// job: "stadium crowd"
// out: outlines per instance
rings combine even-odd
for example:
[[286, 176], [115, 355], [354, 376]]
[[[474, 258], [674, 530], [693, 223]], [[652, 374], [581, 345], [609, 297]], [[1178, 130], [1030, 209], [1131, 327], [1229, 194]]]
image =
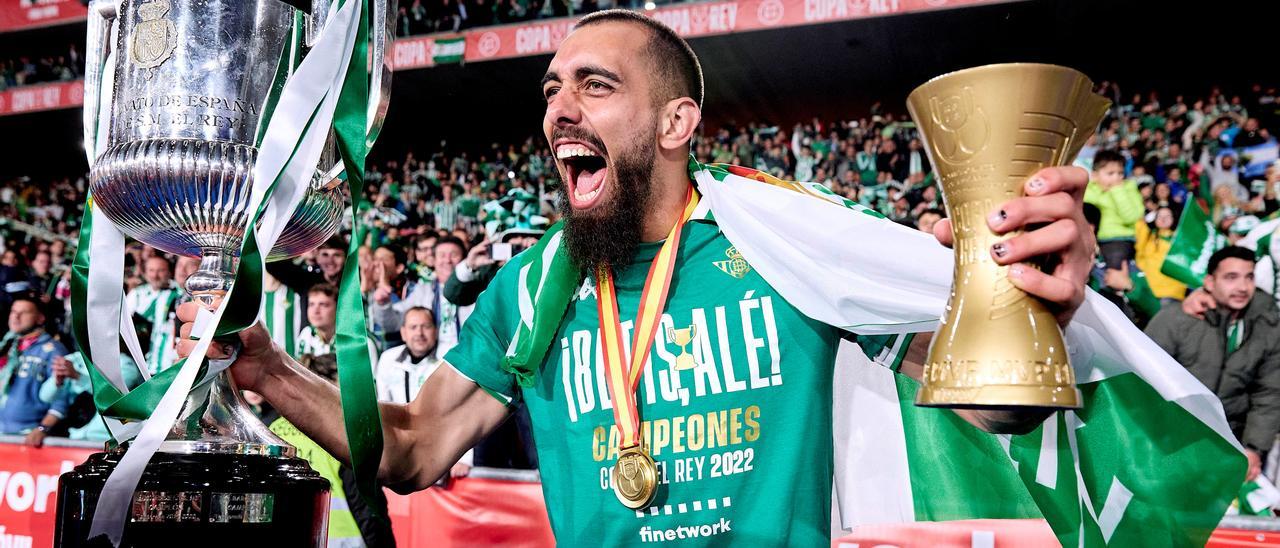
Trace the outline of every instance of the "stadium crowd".
[[63, 50], [51, 53], [28, 55], [16, 58], [0, 60], [0, 91], [15, 87], [40, 83], [75, 80], [83, 76], [84, 66], [84, 59], [75, 45], [71, 45]]
[[[1203, 280], [1179, 279], [1161, 272], [1181, 223], [1195, 207], [1233, 243], [1279, 209], [1280, 162], [1275, 161], [1276, 141], [1268, 129], [1280, 127], [1276, 89], [1255, 85], [1234, 95], [1216, 87], [1197, 97], [1152, 92], [1128, 95], [1106, 81], [1097, 90], [1114, 101], [1111, 111], [1075, 162], [1094, 174], [1086, 195], [1086, 215], [1097, 232], [1100, 250], [1092, 284], [1222, 397], [1236, 432], [1261, 461], [1280, 427], [1280, 352], [1280, 312], [1268, 294], [1231, 285], [1252, 277], [1254, 252], [1230, 245], [1209, 259]], [[369, 228], [358, 258], [373, 337], [381, 353], [374, 373], [381, 400], [407, 402], [438, 366], [492, 272], [555, 221], [556, 170], [549, 148], [540, 136], [519, 143], [495, 144], [476, 150], [440, 149], [369, 161], [364, 195], [376, 206], [360, 220]], [[87, 184], [82, 177], [57, 180], [14, 179], [0, 185], [3, 251], [0, 261], [0, 313], [9, 318], [8, 331], [0, 343], [0, 434], [22, 435], [34, 446], [50, 435], [105, 440], [106, 432], [94, 417], [87, 371], [70, 339], [69, 272]], [[756, 122], [709, 129], [697, 138], [693, 153], [699, 161], [744, 165], [787, 179], [813, 181], [884, 214], [890, 221], [927, 231], [946, 215], [938, 185], [914, 123], [877, 103], [858, 116], [832, 121], [814, 119], [789, 125]], [[348, 243], [342, 235], [297, 260], [270, 264], [263, 318], [276, 341], [311, 368], [332, 376], [336, 297]], [[180, 287], [197, 262], [168, 256], [135, 242], [129, 246], [126, 301], [141, 335], [149, 373], [173, 366], [174, 310], [184, 297]], [[471, 465], [536, 468], [526, 415], [518, 416], [453, 470], [460, 475]], [[1181, 303], [1191, 286], [1202, 284], [1220, 313], [1187, 314]], [[1217, 382], [1223, 371], [1263, 371], [1229, 387]], [[432, 26], [430, 11], [414, 0], [410, 12], [427, 11], [420, 25]], [[248, 400], [267, 416], [267, 404], [249, 393]]]

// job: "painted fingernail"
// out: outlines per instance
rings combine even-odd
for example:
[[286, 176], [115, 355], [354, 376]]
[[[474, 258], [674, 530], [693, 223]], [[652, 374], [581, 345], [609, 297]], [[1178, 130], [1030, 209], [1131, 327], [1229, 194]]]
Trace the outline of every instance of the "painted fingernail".
[[998, 226], [1002, 224], [1008, 217], [1007, 212], [1003, 208], [989, 215], [988, 221], [991, 226]]
[[1009, 268], [1008, 273], [1009, 277], [1020, 278], [1023, 274], [1023, 266], [1020, 264], [1015, 264]]
[[1001, 242], [1002, 243], [997, 243], [992, 246], [992, 251], [997, 257], [1002, 258], [1008, 254], [1008, 249], [1005, 243]]
[[1039, 192], [1045, 188], [1046, 184], [1045, 180], [1039, 177], [1035, 177], [1028, 182], [1028, 188], [1033, 192]]

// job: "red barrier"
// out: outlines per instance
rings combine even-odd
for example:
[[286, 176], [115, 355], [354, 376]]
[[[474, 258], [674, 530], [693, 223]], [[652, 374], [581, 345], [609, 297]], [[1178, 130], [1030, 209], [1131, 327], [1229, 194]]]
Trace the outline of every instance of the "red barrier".
[[[389, 512], [399, 546], [464, 547], [493, 545], [536, 548], [554, 546], [540, 483], [478, 478], [457, 479], [447, 488], [434, 487], [405, 497], [388, 492]], [[47, 547], [52, 545], [55, 516], [55, 497], [58, 475], [81, 462], [99, 448], [50, 446], [38, 450], [4, 441], [0, 441], [0, 546], [24, 546]], [[1054, 546], [1058, 543], [1044, 520], [973, 520], [963, 521], [862, 526], [849, 535], [832, 541], [833, 548], [864, 547], [949, 547]], [[1280, 546], [1280, 532], [1225, 529], [1216, 530], [1206, 545], [1219, 548]]]
[[538, 548], [555, 546], [555, 542], [549, 524], [540, 484], [489, 479], [463, 478], [452, 482], [448, 488], [436, 487], [407, 496], [394, 495], [388, 492], [389, 509], [398, 546], [466, 547], [471, 546], [495, 546]]
[[[424, 546], [455, 547], [496, 545], [533, 548], [552, 547], [554, 543], [539, 483], [462, 477], [447, 488], [434, 487], [405, 497], [388, 492], [389, 512], [399, 546]], [[55, 500], [58, 476], [82, 462], [91, 454], [101, 450], [100, 445], [92, 444], [80, 447], [48, 446], [37, 450], [12, 442], [19, 438], [8, 437], [0, 443], [0, 546], [52, 547], [56, 512]], [[58, 444], [62, 440], [49, 440], [49, 444]]]
[[58, 477], [61, 473], [69, 470], [100, 449], [77, 447], [47, 447], [35, 449], [20, 445], [0, 442], [0, 546], [24, 546], [47, 547], [52, 545], [56, 510], [55, 502]]
[[[850, 535], [832, 540], [833, 548], [873, 547], [880, 548], [911, 548], [918, 547], [941, 548], [990, 548], [1036, 546], [1057, 546], [1058, 542], [1045, 520], [959, 520], [946, 522], [925, 522], [857, 527]], [[1280, 546], [1280, 532], [1271, 532], [1233, 529], [1217, 529], [1211, 536], [1205, 547], [1219, 548], [1272, 547]]]
[[86, 7], [78, 0], [0, 0], [0, 32], [6, 32], [85, 20], [87, 12]]

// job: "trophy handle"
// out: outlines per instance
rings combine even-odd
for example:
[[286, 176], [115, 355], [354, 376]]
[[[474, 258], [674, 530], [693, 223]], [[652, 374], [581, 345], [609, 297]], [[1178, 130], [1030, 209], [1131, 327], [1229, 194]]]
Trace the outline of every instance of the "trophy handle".
[[[371, 0], [371, 29], [370, 42], [371, 58], [369, 66], [370, 80], [367, 120], [366, 145], [371, 148], [382, 130], [389, 104], [393, 71], [389, 51], [394, 41], [397, 4], [394, 0]], [[307, 42], [309, 47], [313, 46], [326, 22], [332, 0], [312, 0], [311, 13], [308, 18]], [[327, 190], [342, 183], [339, 178], [345, 169], [338, 155], [331, 135], [322, 159], [332, 157], [332, 166], [320, 175], [320, 187]]]
[[99, 111], [104, 94], [109, 104], [113, 89], [99, 90], [105, 71], [115, 69], [105, 65], [111, 51], [111, 45], [114, 26], [118, 14], [120, 0], [93, 0], [88, 6], [85, 58], [85, 65], [83, 105], [83, 132], [84, 150], [91, 166], [97, 158], [98, 125], [100, 116]]
[[366, 145], [371, 148], [379, 135], [384, 124], [390, 98], [393, 67], [391, 63], [392, 56], [390, 51], [394, 43], [396, 15], [398, 2], [391, 0], [370, 0], [373, 7], [371, 32], [372, 60], [369, 66], [371, 77]]

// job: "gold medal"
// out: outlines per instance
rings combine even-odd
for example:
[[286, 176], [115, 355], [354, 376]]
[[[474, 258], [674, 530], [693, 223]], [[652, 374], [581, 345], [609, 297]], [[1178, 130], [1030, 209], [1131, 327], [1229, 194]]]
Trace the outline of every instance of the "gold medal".
[[657, 489], [657, 469], [654, 461], [640, 445], [622, 450], [614, 466], [614, 492], [623, 505], [634, 510], [640, 510], [649, 506], [654, 500]]
[[[691, 186], [688, 190], [683, 216], [673, 227], [667, 239], [651, 263], [638, 308], [631, 355], [624, 352], [623, 337], [612, 271], [606, 264], [597, 268], [598, 311], [606, 379], [612, 399], [615, 422], [619, 431], [618, 443], [619, 455], [613, 470], [614, 491], [619, 500], [629, 509], [638, 510], [648, 507], [654, 500], [657, 489], [657, 466], [642, 445], [641, 424], [635, 394], [650, 349], [653, 344], [672, 278], [683, 224], [690, 218], [698, 202], [698, 196]], [[683, 330], [691, 340], [694, 335], [690, 330]]]

